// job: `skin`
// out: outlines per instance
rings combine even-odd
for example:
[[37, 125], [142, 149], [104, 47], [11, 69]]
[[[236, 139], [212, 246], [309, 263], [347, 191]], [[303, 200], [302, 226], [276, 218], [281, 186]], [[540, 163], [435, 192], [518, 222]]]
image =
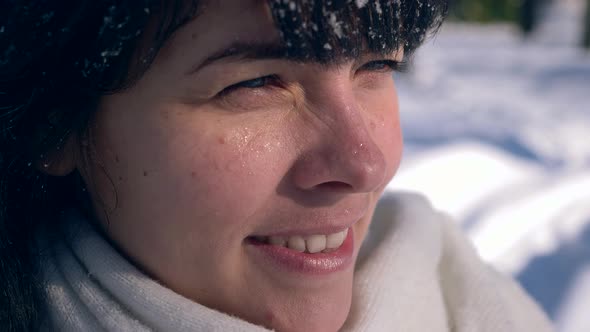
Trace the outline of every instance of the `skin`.
[[[195, 71], [195, 67], [212, 53], [237, 40], [244, 42], [273, 42], [278, 39], [268, 9], [258, 1], [227, 0], [209, 4], [202, 15], [181, 29], [171, 38], [147, 73], [131, 88], [122, 93], [104, 97], [90, 129], [92, 150], [89, 166], [76, 157], [69, 157], [82, 173], [94, 202], [98, 222], [117, 248], [149, 275], [178, 293], [204, 305], [280, 331], [336, 331], [342, 326], [349, 312], [352, 295], [353, 267], [324, 276], [302, 276], [268, 267], [256, 260], [245, 240], [248, 236], [271, 233], [277, 230], [316, 227], [328, 223], [353, 223], [355, 260], [379, 197], [399, 166], [402, 146], [398, 117], [398, 103], [390, 68], [378, 65], [385, 59], [400, 59], [400, 53], [386, 57], [369, 54], [338, 65], [323, 66], [316, 63], [296, 63], [282, 59], [245, 60], [233, 57], [214, 62]], [[281, 81], [271, 80], [259, 86], [253, 81], [223, 92], [228, 86], [267, 75], [276, 75]]]

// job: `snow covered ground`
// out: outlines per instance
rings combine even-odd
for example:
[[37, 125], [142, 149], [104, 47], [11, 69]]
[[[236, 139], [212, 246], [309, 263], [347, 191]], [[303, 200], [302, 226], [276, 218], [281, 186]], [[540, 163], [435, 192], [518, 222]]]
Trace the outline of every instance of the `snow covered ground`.
[[483, 26], [448, 24], [437, 38], [420, 50], [409, 73], [398, 75], [396, 80], [400, 96], [402, 123], [406, 140], [405, 159], [399, 172], [390, 185], [390, 189], [418, 190], [427, 194], [435, 206], [452, 214], [473, 240], [482, 257], [504, 272], [514, 275], [547, 311], [561, 332], [590, 331], [590, 203], [590, 52], [578, 48], [583, 1], [575, 0], [557, 0], [548, 11], [543, 23], [531, 38], [525, 40], [514, 26], [502, 25]]

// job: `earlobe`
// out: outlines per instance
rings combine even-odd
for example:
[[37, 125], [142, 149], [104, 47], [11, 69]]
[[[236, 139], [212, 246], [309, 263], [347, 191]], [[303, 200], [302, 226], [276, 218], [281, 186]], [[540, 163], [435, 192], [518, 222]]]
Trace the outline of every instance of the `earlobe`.
[[36, 165], [38, 170], [49, 175], [56, 176], [66, 176], [75, 170], [77, 165], [77, 152], [76, 154], [77, 139], [74, 135], [70, 135], [64, 144], [49, 151], [43, 155], [37, 160]]

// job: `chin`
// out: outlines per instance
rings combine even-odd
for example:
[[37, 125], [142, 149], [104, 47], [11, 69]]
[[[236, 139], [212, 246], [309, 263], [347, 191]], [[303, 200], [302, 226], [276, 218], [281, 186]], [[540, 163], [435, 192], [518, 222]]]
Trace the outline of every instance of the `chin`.
[[343, 282], [336, 282], [323, 289], [299, 291], [293, 290], [291, 295], [283, 299], [279, 305], [269, 306], [270, 308], [260, 321], [260, 325], [281, 332], [298, 332], [302, 331], [311, 332], [336, 332], [343, 326], [348, 316], [351, 307], [352, 297], [352, 275]]
[[[344, 325], [350, 309], [350, 303], [347, 303], [346, 308], [323, 308], [307, 315], [296, 315], [296, 317], [266, 317], [271, 319], [271, 321], [266, 322], [265, 326], [276, 331], [285, 332], [298, 332], [302, 331], [311, 332], [337, 332]], [[344, 307], [341, 303], [333, 304]]]

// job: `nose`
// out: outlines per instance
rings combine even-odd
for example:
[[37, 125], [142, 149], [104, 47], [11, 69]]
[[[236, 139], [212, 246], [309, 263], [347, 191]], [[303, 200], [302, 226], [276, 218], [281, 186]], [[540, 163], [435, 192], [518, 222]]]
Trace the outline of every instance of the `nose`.
[[385, 156], [379, 144], [379, 139], [372, 131], [370, 123], [373, 115], [370, 109], [364, 109], [365, 105], [357, 99], [352, 88], [346, 84], [335, 85], [333, 81], [328, 87], [315, 89], [315, 93], [308, 94], [307, 112], [312, 117], [307, 122], [312, 131], [309, 136], [301, 139], [304, 143], [301, 154], [294, 165], [293, 173], [295, 185], [301, 190], [305, 190], [358, 193], [363, 192], [371, 192], [383, 185], [386, 178], [387, 167]]

